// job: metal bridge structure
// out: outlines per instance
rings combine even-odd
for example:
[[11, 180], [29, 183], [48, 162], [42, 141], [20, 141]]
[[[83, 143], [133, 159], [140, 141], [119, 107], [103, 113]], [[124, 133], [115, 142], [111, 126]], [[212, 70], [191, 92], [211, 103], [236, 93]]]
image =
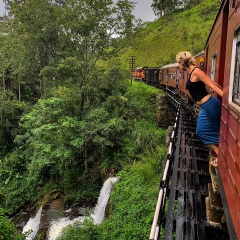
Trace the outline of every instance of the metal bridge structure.
[[211, 155], [209, 148], [202, 143], [195, 133], [197, 115], [187, 105], [183, 104], [181, 100], [177, 100], [173, 93], [168, 92], [166, 95], [170, 106], [175, 113], [176, 118], [168, 148], [167, 157], [160, 186], [159, 194], [156, 206], [156, 209], [149, 239], [154, 240], [162, 239], [167, 240], [181, 240], [185, 239], [192, 240], [213, 240], [230, 239], [224, 217], [224, 213], [216, 177], [216, 169], [209, 164], [209, 159]]

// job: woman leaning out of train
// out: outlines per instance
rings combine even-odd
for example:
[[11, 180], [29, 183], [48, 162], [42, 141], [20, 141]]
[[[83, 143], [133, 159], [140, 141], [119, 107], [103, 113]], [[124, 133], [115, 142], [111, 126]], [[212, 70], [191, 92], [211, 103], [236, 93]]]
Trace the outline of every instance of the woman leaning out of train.
[[176, 57], [177, 62], [179, 66], [183, 71], [187, 71], [189, 73], [189, 77], [186, 83], [186, 88], [189, 92], [194, 101], [200, 106], [201, 110], [199, 114], [197, 122], [196, 133], [200, 138], [204, 144], [208, 145], [213, 151], [213, 156], [210, 160], [212, 165], [216, 167], [218, 162], [218, 157], [217, 159], [218, 152], [219, 138], [220, 130], [221, 108], [221, 104], [219, 100], [214, 96], [208, 93], [206, 89], [206, 85], [212, 89], [217, 94], [222, 97], [223, 93], [222, 89], [217, 86], [201, 69], [196, 66], [196, 62], [193, 56], [188, 52], [179, 52]]

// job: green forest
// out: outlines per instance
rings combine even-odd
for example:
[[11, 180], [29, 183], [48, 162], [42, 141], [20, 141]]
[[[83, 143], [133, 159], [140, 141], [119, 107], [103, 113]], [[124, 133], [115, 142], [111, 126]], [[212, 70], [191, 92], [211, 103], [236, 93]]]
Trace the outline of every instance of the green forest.
[[[183, 8], [172, 9], [155, 21], [143, 23], [132, 15], [134, 3], [127, 0], [117, 1], [116, 5], [110, 0], [91, 1], [87, 0], [61, 0], [55, 1], [41, 0], [6, 0], [5, 2], [8, 14], [0, 18], [0, 189], [0, 239], [6, 240], [25, 239], [25, 235], [18, 233], [9, 219], [27, 204], [32, 204], [38, 209], [43, 202], [44, 195], [56, 189], [62, 192], [66, 203], [74, 203], [80, 201], [90, 203], [96, 203], [102, 184], [113, 170], [119, 178], [111, 195], [107, 217], [101, 225], [94, 225], [91, 220], [84, 222], [84, 227], [70, 226], [63, 232], [61, 239], [81, 240], [128, 239], [148, 239], [154, 214], [158, 194], [162, 162], [166, 157], [166, 129], [157, 128], [156, 108], [158, 95], [164, 94], [161, 90], [130, 80], [129, 62], [130, 56], [136, 56], [136, 66], [160, 67], [165, 64], [175, 62], [175, 57], [178, 51], [187, 50], [195, 54], [202, 51], [220, 5], [219, 0], [203, 0], [189, 3]], [[115, 34], [119, 37], [111, 37]]]

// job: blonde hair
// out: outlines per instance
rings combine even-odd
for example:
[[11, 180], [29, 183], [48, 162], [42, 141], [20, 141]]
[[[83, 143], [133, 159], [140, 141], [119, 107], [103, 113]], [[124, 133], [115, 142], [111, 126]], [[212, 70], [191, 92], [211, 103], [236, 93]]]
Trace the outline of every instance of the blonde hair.
[[178, 63], [182, 63], [184, 65], [182, 66], [189, 67], [190, 65], [194, 65], [194, 66], [196, 65], [196, 61], [192, 55], [190, 55], [192, 54], [186, 51], [183, 52], [179, 52], [176, 56], [176, 60]]

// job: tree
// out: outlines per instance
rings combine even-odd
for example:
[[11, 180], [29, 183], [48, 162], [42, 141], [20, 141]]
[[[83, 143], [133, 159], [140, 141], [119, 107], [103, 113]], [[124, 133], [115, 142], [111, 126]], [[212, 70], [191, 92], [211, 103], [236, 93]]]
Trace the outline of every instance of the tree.
[[83, 110], [86, 100], [84, 89], [85, 84], [89, 81], [94, 74], [96, 66], [96, 62], [101, 59], [107, 59], [115, 52], [116, 48], [110, 48], [115, 42], [112, 37], [113, 33], [122, 36], [126, 36], [132, 32], [134, 18], [131, 12], [135, 3], [127, 0], [119, 0], [115, 3], [111, 0], [79, 0], [52, 1], [44, 0], [40, 1], [36, 0], [6, 0], [6, 4], [10, 18], [4, 20], [12, 26], [4, 29], [6, 33], [4, 36], [6, 45], [3, 49], [2, 57], [5, 57], [8, 47], [10, 39], [18, 39], [17, 45], [12, 41], [10, 49], [22, 49], [14, 54], [15, 61], [11, 61], [13, 54], [9, 55], [6, 59], [10, 77], [18, 88], [18, 99], [26, 100], [36, 102], [38, 98], [46, 98], [46, 87], [52, 85], [50, 83], [55, 76], [44, 78], [41, 73], [44, 68], [55, 68], [63, 61], [70, 58], [75, 58], [78, 63], [79, 78], [75, 80], [81, 92], [81, 102], [79, 107], [81, 112]]
[[22, 240], [26, 239], [24, 235], [18, 234], [17, 234], [16, 230], [13, 225], [14, 224], [11, 224], [7, 218], [8, 217], [5, 217], [3, 209], [0, 208], [0, 239], [17, 240]]
[[199, 4], [200, 0], [153, 0], [153, 2], [151, 6], [152, 7], [154, 12], [156, 16], [161, 17], [166, 13], [175, 11], [176, 9], [180, 9], [185, 8], [190, 5], [195, 5]]
[[80, 77], [78, 82], [81, 92], [80, 113], [83, 109], [86, 101], [86, 94], [84, 87], [94, 74], [96, 63], [99, 59], [107, 59], [111, 53], [109, 48], [113, 42], [112, 37], [113, 34], [125, 35], [132, 29], [133, 25], [132, 21], [133, 17], [131, 13], [133, 7], [133, 3], [124, 0], [118, 1], [115, 5], [112, 0], [96, 0], [92, 1], [88, 0], [74, 1], [67, 0], [65, 5], [63, 7], [64, 10], [60, 21], [62, 24], [62, 30], [61, 34], [65, 40], [64, 41], [67, 45], [66, 47], [71, 48], [70, 51], [74, 52], [76, 57], [79, 61], [79, 67]]

